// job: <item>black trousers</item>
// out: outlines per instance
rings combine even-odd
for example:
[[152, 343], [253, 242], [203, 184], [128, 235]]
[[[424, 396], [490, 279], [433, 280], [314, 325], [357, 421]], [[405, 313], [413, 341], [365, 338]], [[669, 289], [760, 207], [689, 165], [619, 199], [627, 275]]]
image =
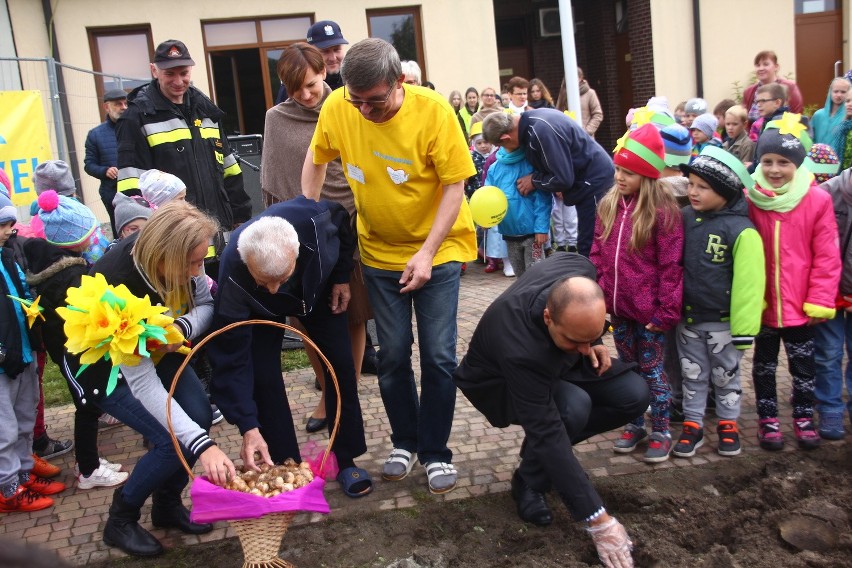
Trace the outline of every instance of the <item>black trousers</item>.
[[[649, 402], [649, 391], [645, 380], [634, 371], [628, 371], [609, 379], [598, 381], [558, 382], [554, 389], [554, 399], [571, 442], [574, 445], [591, 437], [623, 426], [645, 411]], [[518, 469], [519, 473], [528, 486], [543, 492], [550, 488], [551, 482], [541, 462], [531, 452], [527, 451], [525, 442], [521, 449], [521, 463]]]
[[[341, 392], [341, 408], [340, 427], [332, 448], [340, 462], [346, 462], [366, 453], [366, 446], [363, 423], [355, 376], [346, 314], [331, 314], [325, 294], [309, 315], [298, 318], [305, 327], [310, 338], [328, 359], [335, 371]], [[254, 400], [257, 406], [261, 433], [269, 448], [271, 458], [277, 463], [291, 457], [301, 462], [292, 415], [286, 392], [282, 383], [280, 356], [284, 330], [267, 326], [256, 325], [252, 330], [252, 354], [254, 373]], [[333, 427], [338, 397], [330, 380], [326, 383], [326, 410], [329, 421], [329, 434]]]
[[565, 205], [572, 205], [576, 207], [578, 223], [577, 252], [585, 257], [589, 257], [593, 242], [595, 222], [597, 211], [597, 205], [608, 190], [610, 186], [595, 188], [587, 188], [580, 199], [575, 201], [571, 191], [562, 193]]

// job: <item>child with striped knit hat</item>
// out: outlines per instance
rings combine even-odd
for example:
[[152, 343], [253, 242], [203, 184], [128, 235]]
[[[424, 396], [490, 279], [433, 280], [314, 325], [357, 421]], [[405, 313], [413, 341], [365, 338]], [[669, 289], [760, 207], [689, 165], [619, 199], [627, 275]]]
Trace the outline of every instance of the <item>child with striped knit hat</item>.
[[683, 230], [681, 214], [673, 196], [658, 180], [666, 165], [664, 144], [658, 129], [649, 123], [629, 132], [620, 140], [615, 153], [615, 185], [600, 202], [595, 228], [595, 236], [590, 257], [598, 272], [598, 281], [604, 293], [608, 312], [611, 316], [616, 349], [622, 360], [637, 363], [639, 372], [647, 382], [650, 391], [652, 434], [645, 431], [644, 416], [640, 416], [629, 424], [613, 448], [618, 453], [631, 453], [643, 439], [648, 438], [648, 445], [643, 460], [652, 464], [668, 460], [672, 445], [669, 424], [670, 391], [663, 365], [664, 332], [676, 326], [680, 317], [682, 297], [682, 268]]

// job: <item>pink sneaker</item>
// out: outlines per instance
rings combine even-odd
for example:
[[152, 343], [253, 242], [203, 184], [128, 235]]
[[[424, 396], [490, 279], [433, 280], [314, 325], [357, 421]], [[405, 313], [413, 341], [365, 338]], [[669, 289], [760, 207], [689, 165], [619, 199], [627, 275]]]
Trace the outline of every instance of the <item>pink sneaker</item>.
[[795, 436], [801, 449], [808, 450], [817, 448], [820, 444], [820, 438], [814, 426], [812, 418], [800, 418], [794, 419], [793, 426]]
[[784, 439], [780, 429], [780, 424], [777, 418], [759, 419], [758, 439], [760, 447], [769, 451], [777, 451], [783, 449]]

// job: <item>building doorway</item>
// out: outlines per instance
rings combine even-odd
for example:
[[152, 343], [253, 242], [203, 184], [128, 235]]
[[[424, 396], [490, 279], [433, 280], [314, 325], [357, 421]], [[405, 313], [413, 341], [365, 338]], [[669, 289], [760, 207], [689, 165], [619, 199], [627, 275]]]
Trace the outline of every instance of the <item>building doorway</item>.
[[[829, 84], [836, 75], [843, 75], [845, 69], [842, 63], [843, 56], [842, 46], [843, 42], [841, 1], [833, 0], [796, 0], [795, 5], [796, 76], [796, 82], [802, 94], [804, 106], [816, 105], [820, 109], [825, 103]], [[838, 72], [834, 65], [837, 61], [841, 62]]]
[[205, 22], [202, 25], [212, 99], [226, 114], [222, 121], [228, 135], [263, 134], [266, 110], [274, 105], [280, 84], [276, 71], [277, 60], [283, 48], [295, 42], [305, 40], [307, 30], [313, 22], [313, 17], [303, 15], [290, 17], [282, 16], [258, 19]]
[[222, 121], [227, 135], [244, 134], [263, 134], [267, 99], [259, 48], [244, 49], [212, 52], [210, 56], [211, 70], [217, 105], [226, 113]]
[[500, 76], [500, 87], [513, 77], [518, 76], [528, 79], [532, 78], [531, 49], [531, 43], [526, 32], [526, 17], [498, 18], [495, 23], [496, 28], [498, 55], [498, 61]]

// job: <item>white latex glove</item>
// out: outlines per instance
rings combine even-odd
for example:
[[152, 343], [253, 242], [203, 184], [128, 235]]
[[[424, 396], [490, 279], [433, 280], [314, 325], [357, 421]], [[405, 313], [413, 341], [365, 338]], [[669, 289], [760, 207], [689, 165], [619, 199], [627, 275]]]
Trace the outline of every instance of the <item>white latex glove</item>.
[[625, 528], [613, 516], [609, 521], [595, 526], [591, 526], [586, 529], [590, 534], [596, 547], [600, 559], [607, 568], [633, 568], [634, 564], [631, 556], [632, 542], [627, 534]]

